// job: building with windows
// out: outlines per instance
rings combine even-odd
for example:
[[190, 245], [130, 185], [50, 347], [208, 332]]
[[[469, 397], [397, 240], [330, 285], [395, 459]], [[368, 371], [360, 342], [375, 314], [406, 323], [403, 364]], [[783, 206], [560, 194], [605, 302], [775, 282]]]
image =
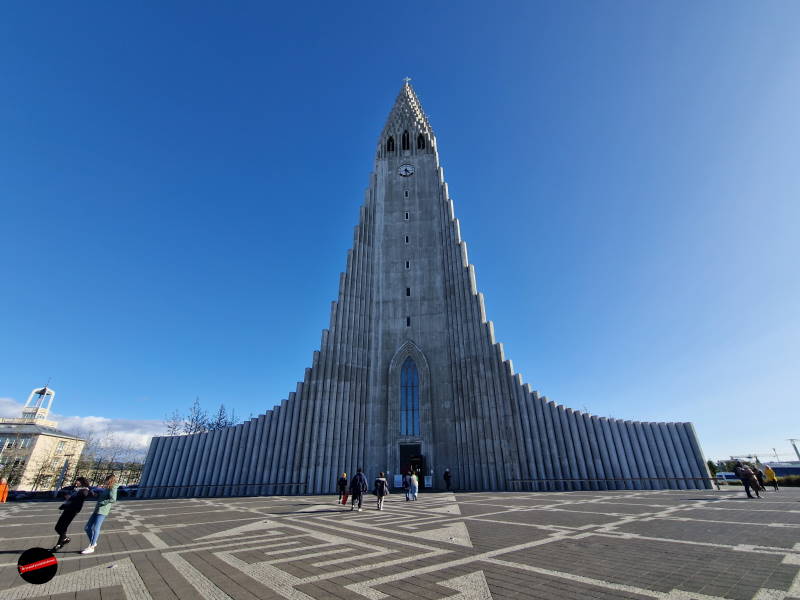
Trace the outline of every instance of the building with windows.
[[74, 477], [79, 458], [85, 445], [85, 440], [57, 429], [57, 423], [48, 419], [55, 393], [52, 389], [46, 387], [32, 390], [23, 409], [21, 418], [0, 418], [0, 477], [7, 478], [11, 490], [25, 490], [29, 491], [53, 489], [63, 481]]
[[330, 322], [302, 380], [281, 404], [246, 423], [212, 432], [152, 439], [142, 479], [144, 495], [313, 494], [334, 492], [337, 474], [363, 466], [369, 478], [384, 470], [394, 482], [398, 474], [414, 469], [433, 487], [443, 487], [442, 474], [449, 467], [456, 488], [477, 490], [646, 489], [709, 487], [707, 468], [691, 423], [650, 423], [601, 418], [555, 404], [535, 392], [514, 370], [487, 317], [440, 162], [436, 138], [414, 90], [406, 80], [377, 142], [374, 166], [340, 283], [338, 298], [332, 303]]

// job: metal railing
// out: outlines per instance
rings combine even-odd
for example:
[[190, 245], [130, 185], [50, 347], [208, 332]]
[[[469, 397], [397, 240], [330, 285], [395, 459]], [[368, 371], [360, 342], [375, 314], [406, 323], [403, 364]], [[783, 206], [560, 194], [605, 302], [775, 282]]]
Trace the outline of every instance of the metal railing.
[[[700, 481], [715, 485], [719, 491], [719, 478], [713, 477], [628, 477], [626, 478], [550, 478], [528, 479], [512, 479], [508, 481], [512, 490], [517, 491], [584, 491], [640, 489], [683, 489], [676, 487], [655, 486], [651, 485], [646, 487], [642, 486], [642, 482], [663, 482], [670, 481], [686, 483]], [[536, 484], [537, 490], [525, 490], [522, 484]], [[697, 486], [690, 488], [686, 489], [697, 489]], [[621, 486], [619, 482], [623, 482]]]
[[[244, 483], [222, 484], [194, 484], [172, 485], [139, 486], [135, 498], [189, 497], [248, 496], [267, 495], [264, 490], [271, 490], [275, 488], [283, 488], [295, 486], [305, 489], [306, 483], [296, 482], [284, 482], [282, 483]], [[241, 492], [242, 487], [246, 490], [254, 487], [258, 489], [254, 493]], [[206, 491], [209, 493], [198, 493], [198, 490]]]

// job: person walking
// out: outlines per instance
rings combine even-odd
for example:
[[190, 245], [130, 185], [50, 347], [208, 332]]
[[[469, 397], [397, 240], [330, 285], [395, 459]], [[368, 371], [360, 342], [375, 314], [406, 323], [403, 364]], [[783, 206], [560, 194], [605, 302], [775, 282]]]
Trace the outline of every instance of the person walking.
[[411, 472], [403, 474], [402, 483], [406, 501], [410, 501], [410, 490]]
[[351, 511], [356, 509], [356, 501], [358, 504], [358, 512], [362, 511], [363, 494], [367, 491], [368, 487], [366, 478], [363, 472], [362, 468], [358, 468], [355, 476], [350, 480], [350, 493], [352, 497], [352, 502]]
[[764, 474], [762, 470], [757, 466], [753, 466], [752, 470], [757, 480], [759, 487], [760, 491], [766, 491], [764, 484]]
[[0, 478], [0, 503], [6, 503], [8, 495], [8, 482], [6, 478]]
[[62, 512], [55, 525], [55, 530], [59, 537], [57, 542], [51, 551], [54, 552], [58, 551], [72, 540], [67, 535], [68, 528], [77, 514], [82, 510], [84, 502], [91, 493], [88, 481], [82, 477], [78, 477], [75, 482], [74, 491], [66, 497], [65, 501], [59, 508]]
[[81, 554], [90, 554], [94, 552], [97, 544], [102, 524], [110, 512], [112, 504], [117, 501], [117, 494], [118, 486], [116, 482], [116, 477], [112, 474], [105, 479], [98, 496], [97, 504], [85, 527], [85, 531], [89, 539], [89, 544], [85, 549], [81, 551]]
[[377, 510], [382, 511], [383, 507], [384, 497], [390, 494], [388, 482], [385, 477], [384, 472], [380, 472], [374, 483], [374, 492], [377, 497]]
[[444, 472], [443, 477], [446, 487], [446, 491], [450, 491], [451, 487], [451, 482], [452, 476], [449, 468], [446, 468]]
[[346, 505], [348, 493], [347, 495], [348, 482], [347, 473], [343, 472], [341, 476], [337, 482], [338, 493], [338, 497], [337, 504]]
[[756, 497], [760, 498], [758, 482], [754, 474], [747, 466], [743, 465], [741, 461], [737, 461], [736, 466], [734, 471], [736, 475], [741, 481], [748, 498], [753, 498], [750, 492], [751, 486], [756, 493]]
[[412, 471], [410, 475], [410, 488], [409, 493], [412, 500], [415, 501], [417, 500], [417, 496], [419, 483], [417, 474]]
[[773, 486], [775, 491], [779, 491], [778, 483], [777, 478], [775, 472], [769, 465], [765, 465], [764, 470], [765, 482]]

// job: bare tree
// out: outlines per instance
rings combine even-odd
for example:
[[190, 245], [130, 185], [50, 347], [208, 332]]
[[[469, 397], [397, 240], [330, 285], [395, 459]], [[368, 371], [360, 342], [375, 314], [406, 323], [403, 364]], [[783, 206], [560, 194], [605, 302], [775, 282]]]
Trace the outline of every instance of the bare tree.
[[83, 451], [78, 461], [76, 474], [86, 477], [92, 482], [96, 484], [100, 483], [104, 477], [112, 473], [117, 473], [118, 481], [121, 485], [130, 485], [138, 483], [145, 457], [145, 450], [129, 442], [123, 442], [115, 432], [106, 432], [102, 437], [92, 432], [81, 434], [81, 437], [87, 441]]
[[6, 437], [0, 438], [0, 477], [6, 478], [11, 486], [16, 485], [19, 481], [25, 469], [25, 459], [20, 451], [20, 444], [22, 437], [18, 432], [12, 437]]
[[61, 466], [55, 453], [51, 451], [47, 456], [42, 456], [38, 459], [38, 463], [34, 467], [35, 471], [33, 477], [31, 485], [31, 491], [35, 491], [40, 488], [50, 488], [54, 483], [54, 478], [56, 473]]
[[166, 416], [164, 422], [167, 435], [172, 436], [179, 435], [182, 431], [184, 427], [184, 418], [176, 408], [171, 414]]
[[236, 421], [235, 411], [228, 412], [223, 404], [220, 404], [220, 407], [213, 417], [209, 420], [208, 429], [210, 431], [216, 430], [235, 425]]
[[188, 434], [192, 434], [204, 432], [208, 430], [209, 421], [206, 411], [202, 409], [198, 398], [196, 398], [190, 409], [183, 427], [183, 433]]
[[3, 465], [3, 467], [0, 471], [0, 477], [7, 478], [9, 486], [14, 486], [19, 483], [24, 472], [26, 464], [24, 459], [15, 458], [7, 460]]

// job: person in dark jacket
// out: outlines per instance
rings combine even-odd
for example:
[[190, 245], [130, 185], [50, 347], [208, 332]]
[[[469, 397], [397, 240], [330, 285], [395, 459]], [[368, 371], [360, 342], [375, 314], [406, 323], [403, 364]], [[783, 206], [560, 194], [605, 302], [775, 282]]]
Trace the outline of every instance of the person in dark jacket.
[[410, 501], [410, 479], [411, 473], [409, 472], [404, 474], [403, 475], [402, 482], [403, 488], [405, 495], [406, 501]]
[[741, 480], [748, 498], [753, 498], [750, 492], [751, 486], [757, 497], [760, 498], [758, 481], [752, 471], [748, 467], [743, 465], [741, 461], [737, 461], [736, 466], [734, 471], [737, 477]]
[[78, 477], [75, 483], [74, 490], [66, 499], [66, 500], [59, 508], [62, 512], [55, 526], [55, 530], [59, 536], [57, 543], [52, 549], [52, 552], [56, 552], [71, 541], [67, 534], [69, 526], [77, 514], [82, 510], [84, 502], [91, 494], [88, 481], [82, 477]]
[[752, 466], [752, 470], [757, 480], [759, 487], [760, 491], [766, 491], [764, 483], [764, 475], [763, 471], [756, 466]]
[[355, 476], [350, 480], [350, 492], [352, 496], [352, 502], [351, 511], [356, 508], [356, 502], [358, 502], [358, 512], [362, 511], [363, 494], [367, 491], [368, 487], [366, 478], [363, 472], [362, 468], [358, 468]]
[[443, 475], [443, 478], [446, 486], [446, 490], [450, 492], [451, 486], [451, 484], [452, 476], [449, 468], [446, 468]]
[[383, 472], [380, 472], [374, 483], [374, 492], [377, 497], [377, 510], [382, 511], [383, 507], [384, 497], [389, 495], [389, 485]]
[[348, 482], [347, 473], [343, 472], [341, 476], [337, 482], [338, 493], [338, 497], [337, 504], [347, 503], [346, 502], [348, 486]]

